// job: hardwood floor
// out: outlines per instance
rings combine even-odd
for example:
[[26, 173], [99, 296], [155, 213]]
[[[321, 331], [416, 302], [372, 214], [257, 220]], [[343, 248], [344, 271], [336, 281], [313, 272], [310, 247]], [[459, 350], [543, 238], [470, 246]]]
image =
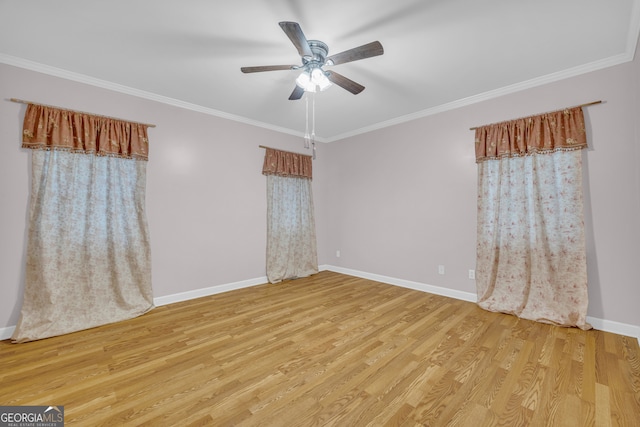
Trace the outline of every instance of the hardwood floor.
[[27, 344], [0, 343], [0, 405], [64, 405], [66, 425], [89, 426], [145, 425], [152, 426], [369, 426], [640, 426], [640, 350], [636, 339], [599, 331], [559, 328], [482, 310], [474, 304], [330, 272], [322, 272], [312, 277], [273, 285], [263, 285], [161, 307], [133, 320]]

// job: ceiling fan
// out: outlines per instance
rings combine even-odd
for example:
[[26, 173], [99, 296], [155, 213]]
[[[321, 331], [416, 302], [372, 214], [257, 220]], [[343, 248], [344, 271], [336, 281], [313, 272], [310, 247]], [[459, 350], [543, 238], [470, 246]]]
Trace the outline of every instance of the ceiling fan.
[[296, 81], [296, 86], [288, 100], [297, 100], [301, 98], [305, 91], [314, 92], [318, 89], [323, 90], [333, 83], [345, 89], [353, 94], [357, 94], [363, 91], [365, 87], [333, 71], [325, 71], [322, 67], [336, 65], [381, 55], [385, 52], [379, 40], [327, 57], [328, 47], [325, 43], [318, 40], [307, 40], [299, 24], [295, 22], [285, 21], [278, 23], [297, 49], [302, 61], [302, 65], [276, 65], [241, 67], [242, 73], [249, 73], [282, 70], [303, 70]]

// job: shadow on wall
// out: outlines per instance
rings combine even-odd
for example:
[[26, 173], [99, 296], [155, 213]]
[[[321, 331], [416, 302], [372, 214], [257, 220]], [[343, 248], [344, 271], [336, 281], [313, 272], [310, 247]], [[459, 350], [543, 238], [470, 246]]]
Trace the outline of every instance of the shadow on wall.
[[[601, 283], [599, 275], [597, 255], [594, 232], [592, 206], [589, 172], [588, 153], [594, 150], [592, 136], [591, 122], [588, 114], [585, 114], [585, 125], [587, 137], [588, 149], [582, 151], [582, 156], [583, 190], [585, 239], [586, 247], [588, 288], [589, 300], [588, 314], [592, 317], [605, 318], [603, 311]], [[598, 306], [593, 306], [593, 302], [598, 302]]]
[[[16, 325], [19, 319], [23, 301], [26, 270], [27, 245], [29, 229], [29, 208], [32, 180], [32, 173], [31, 150], [21, 149], [25, 155], [25, 162], [27, 163], [28, 185], [25, 193], [30, 195], [27, 199], [27, 204], [24, 208], [23, 239], [19, 282], [18, 287], [18, 294], [13, 308], [9, 318], [9, 325]], [[19, 129], [22, 129], [21, 124]]]

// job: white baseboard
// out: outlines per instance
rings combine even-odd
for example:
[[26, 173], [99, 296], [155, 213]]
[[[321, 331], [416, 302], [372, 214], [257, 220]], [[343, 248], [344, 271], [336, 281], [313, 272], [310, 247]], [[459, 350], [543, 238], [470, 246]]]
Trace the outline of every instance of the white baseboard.
[[[407, 288], [475, 303], [478, 300], [476, 294], [414, 282], [350, 269], [328, 265], [323, 265], [320, 269], [344, 274]], [[587, 316], [587, 322], [591, 324], [594, 328], [603, 331], [636, 338], [640, 345], [640, 326], [628, 324]]]
[[[477, 302], [476, 294], [400, 279], [329, 265], [323, 265], [318, 268], [322, 271], [326, 270], [398, 286], [470, 302]], [[154, 305], [160, 306], [193, 299], [267, 283], [267, 276], [225, 284], [154, 298]], [[609, 320], [596, 318], [587, 316], [587, 321], [596, 329], [621, 335], [636, 337], [640, 344], [640, 326], [632, 325]], [[0, 328], [0, 340], [5, 340], [10, 338], [15, 330], [15, 326]]]
[[16, 326], [12, 326], [8, 326], [3, 328], [0, 328], [0, 340], [5, 340], [10, 339], [13, 334], [14, 331]]
[[594, 329], [626, 336], [636, 337], [640, 345], [640, 326], [631, 325], [609, 320], [596, 318], [587, 316], [586, 321], [591, 324]]
[[267, 283], [268, 281], [267, 276], [253, 279], [208, 287], [180, 293], [154, 298], [154, 305], [159, 306], [166, 305], [174, 303], [198, 298], [253, 286]]
[[434, 294], [453, 298], [470, 302], [477, 302], [477, 294], [461, 291], [405, 280], [349, 269], [326, 265], [328, 266], [322, 266], [322, 269], [375, 281]]

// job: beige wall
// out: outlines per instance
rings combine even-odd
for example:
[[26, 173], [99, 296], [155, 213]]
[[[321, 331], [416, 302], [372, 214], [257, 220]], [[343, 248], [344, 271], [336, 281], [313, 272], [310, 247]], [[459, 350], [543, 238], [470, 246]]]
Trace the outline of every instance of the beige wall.
[[[29, 189], [29, 151], [20, 148], [22, 120], [26, 106], [8, 101], [11, 97], [154, 124], [158, 126], [149, 130], [150, 150], [147, 178], [147, 209], [151, 235], [154, 297], [161, 297], [265, 277], [266, 220], [266, 182], [261, 173], [264, 151], [259, 145], [292, 150], [304, 151], [300, 138], [63, 79], [6, 65], [0, 65], [0, 158], [0, 338], [4, 328], [14, 326], [18, 320], [23, 288], [26, 223]], [[319, 167], [324, 160], [321, 156], [313, 165]], [[314, 180], [314, 189], [321, 180]]]
[[[593, 318], [633, 325], [640, 331], [640, 282], [637, 271], [640, 260], [640, 89], [640, 54], [633, 62], [515, 93], [447, 112], [329, 144], [326, 155], [329, 159], [328, 187], [332, 188], [328, 226], [328, 263], [349, 269], [467, 292], [475, 292], [475, 283], [468, 278], [468, 269], [474, 269], [476, 235], [476, 166], [474, 162], [474, 133], [468, 128], [599, 100], [604, 103], [585, 108], [590, 150], [584, 153], [585, 220], [587, 239], [590, 306], [587, 314]], [[438, 274], [438, 265], [445, 265], [445, 275]], [[341, 258], [335, 257], [335, 250], [340, 250]]]
[[[474, 282], [467, 277], [475, 262], [476, 170], [473, 155], [473, 134], [469, 127], [601, 99], [605, 103], [586, 109], [591, 148], [585, 155], [586, 220], [588, 248], [590, 304], [589, 317], [640, 328], [640, 287], [635, 273], [640, 255], [640, 146], [639, 127], [640, 67], [637, 61], [539, 87], [328, 144], [320, 144], [318, 160], [314, 164], [314, 188], [320, 264], [411, 281], [473, 294]], [[0, 333], [6, 333], [17, 322], [23, 289], [26, 222], [29, 188], [29, 152], [20, 148], [21, 121], [26, 106], [6, 101], [13, 97], [156, 124], [150, 131], [151, 155], [148, 167], [147, 205], [152, 241], [154, 296], [162, 297], [264, 277], [265, 223], [265, 183], [260, 171], [263, 153], [258, 144], [303, 152], [300, 138], [6, 65], [0, 64], [0, 206]], [[437, 265], [445, 265], [445, 275], [438, 275]]]

